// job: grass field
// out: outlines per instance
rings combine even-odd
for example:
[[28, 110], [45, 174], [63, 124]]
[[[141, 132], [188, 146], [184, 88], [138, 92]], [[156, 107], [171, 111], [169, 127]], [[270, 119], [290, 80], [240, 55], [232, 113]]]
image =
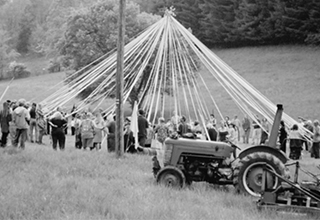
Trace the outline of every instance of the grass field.
[[[216, 187], [202, 183], [194, 184], [189, 188], [178, 190], [169, 189], [156, 185], [151, 170], [151, 157], [144, 155], [127, 155], [120, 160], [105, 150], [98, 152], [76, 151], [73, 146], [73, 137], [67, 136], [67, 149], [63, 152], [53, 152], [47, 136], [45, 140], [46, 145], [41, 146], [27, 143], [26, 150], [13, 154], [8, 154], [6, 150], [0, 152], [0, 219], [135, 219], [184, 219], [259, 220], [309, 219], [305, 217], [257, 211], [255, 204], [256, 199], [235, 194], [232, 187]], [[301, 115], [311, 119], [320, 118], [320, 94], [320, 49], [307, 47], [293, 46], [274, 47], [244, 48], [220, 50], [214, 50], [217, 54], [259, 90], [275, 103], [283, 103], [286, 112], [293, 117]], [[64, 73], [55, 73], [14, 81], [4, 99], [18, 99], [22, 97], [37, 102], [42, 100], [49, 95], [48, 88], [60, 82], [64, 77]], [[238, 113], [233, 103], [220, 88], [216, 88], [216, 99], [226, 114], [231, 116]], [[315, 167], [319, 162], [305, 154], [301, 166], [311, 171], [317, 171]], [[8, 82], [0, 82], [0, 92], [5, 90]]]
[[[25, 151], [14, 154], [0, 153], [0, 219], [123, 219], [159, 219], [163, 220], [182, 219], [257, 220], [281, 220], [288, 219], [299, 220], [301, 216], [274, 213], [265, 211], [259, 212], [255, 204], [256, 199], [235, 194], [233, 187], [217, 187], [203, 183], [197, 183], [188, 188], [177, 190], [166, 188], [156, 185], [151, 170], [151, 157], [146, 155], [126, 155], [121, 159], [117, 159], [115, 155], [104, 150], [99, 152], [79, 151], [73, 148], [73, 137], [67, 136], [68, 145], [65, 151], [54, 152], [49, 145], [41, 146], [28, 143]], [[49, 141], [46, 137], [45, 141], [48, 145]], [[307, 217], [303, 219], [313, 219]]]

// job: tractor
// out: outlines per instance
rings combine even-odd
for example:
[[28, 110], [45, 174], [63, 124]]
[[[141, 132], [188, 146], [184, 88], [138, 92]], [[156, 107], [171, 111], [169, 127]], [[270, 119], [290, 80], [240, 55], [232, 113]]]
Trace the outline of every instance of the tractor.
[[[234, 157], [236, 151], [238, 147], [231, 143], [196, 139], [179, 138], [175, 139], [171, 138], [167, 138], [165, 142], [161, 153], [153, 157], [153, 173], [156, 179], [157, 183], [167, 186], [180, 188], [193, 182], [204, 181], [212, 184], [225, 185], [234, 185], [237, 192], [247, 194], [254, 196], [260, 196], [263, 176], [263, 169], [265, 166], [280, 176], [287, 176], [288, 174], [285, 164], [288, 160], [285, 154], [276, 148], [278, 132], [282, 115], [283, 109], [282, 105], [278, 105], [268, 144], [249, 147], [239, 153], [238, 157]], [[276, 189], [280, 184], [280, 179], [276, 176], [268, 172], [264, 188], [271, 189]]]

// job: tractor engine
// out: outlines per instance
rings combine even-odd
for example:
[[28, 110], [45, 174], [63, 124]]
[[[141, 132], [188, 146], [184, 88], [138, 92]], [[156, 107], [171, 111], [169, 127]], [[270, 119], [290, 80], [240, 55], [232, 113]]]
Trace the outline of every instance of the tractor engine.
[[224, 184], [222, 183], [230, 184], [230, 181], [232, 181], [232, 170], [230, 164], [227, 164], [226, 160], [222, 158], [218, 158], [203, 156], [196, 157], [194, 156], [183, 156], [180, 165], [183, 169], [186, 176], [187, 181], [191, 182], [194, 181], [204, 181], [215, 184]]

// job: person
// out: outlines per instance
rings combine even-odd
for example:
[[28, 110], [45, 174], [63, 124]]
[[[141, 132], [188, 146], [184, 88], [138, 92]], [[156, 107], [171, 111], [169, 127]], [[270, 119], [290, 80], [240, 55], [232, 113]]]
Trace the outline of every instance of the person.
[[38, 103], [36, 113], [36, 118], [38, 130], [38, 139], [35, 141], [39, 144], [43, 144], [42, 139], [43, 141], [43, 137], [46, 133], [46, 123], [44, 114], [42, 110], [42, 105]]
[[80, 118], [81, 118], [80, 114], [78, 112], [75, 117], [75, 148], [77, 149], [81, 149], [82, 147], [81, 135], [80, 126], [82, 122]]
[[156, 135], [157, 133], [157, 137], [156, 139], [162, 144], [163, 144], [165, 140], [169, 135], [169, 130], [165, 123], [165, 119], [162, 117], [161, 116], [158, 120], [158, 124], [155, 129], [154, 131]]
[[289, 158], [294, 160], [302, 158], [301, 157], [302, 146], [304, 142], [304, 141], [303, 137], [299, 131], [299, 129], [298, 124], [294, 124], [291, 129], [288, 135], [289, 139], [289, 143], [290, 149]]
[[225, 120], [226, 126], [230, 126], [229, 125], [231, 122], [230, 118], [228, 117], [230, 116], [225, 116]]
[[134, 141], [133, 133], [131, 129], [131, 117], [126, 117], [124, 125], [124, 151], [128, 151], [126, 150], [129, 149], [130, 146], [135, 144], [135, 139]]
[[174, 131], [177, 131], [180, 119], [180, 118], [176, 111], [173, 111], [173, 116], [171, 117], [171, 121], [173, 128]]
[[64, 129], [65, 131], [65, 126], [67, 126], [67, 121], [58, 110], [52, 116], [49, 121], [51, 128], [52, 146], [54, 150], [57, 150], [57, 144], [59, 144], [59, 148], [60, 150], [64, 150], [65, 148], [65, 134]]
[[199, 122], [197, 120], [196, 122], [195, 120], [194, 125], [192, 129], [192, 132], [198, 135], [201, 135], [202, 133], [202, 128]]
[[180, 120], [180, 124], [178, 126], [178, 131], [177, 131], [180, 136], [184, 136], [183, 135], [190, 132], [190, 128], [188, 124], [186, 122], [186, 117], [184, 116], [182, 116]]
[[80, 126], [82, 142], [82, 145], [84, 150], [93, 148], [93, 144], [94, 132], [95, 127], [93, 122], [91, 119], [92, 115], [90, 112], [83, 114], [83, 120]]
[[239, 143], [240, 140], [242, 128], [241, 122], [238, 117], [239, 116], [235, 115], [233, 120], [232, 122], [235, 126], [237, 139]]
[[145, 147], [145, 145], [147, 137], [147, 130], [149, 127], [149, 123], [147, 119], [145, 118], [145, 114], [144, 110], [140, 109], [139, 108], [138, 114], [139, 112], [138, 121], [138, 140], [139, 144], [141, 147]]
[[210, 122], [212, 126], [216, 127], [217, 121], [214, 114], [210, 114], [209, 124]]
[[236, 126], [232, 123], [230, 123], [228, 127], [228, 129], [227, 140], [234, 144], [236, 144], [237, 138], [236, 130], [235, 128]]
[[[211, 141], [217, 141], [218, 133], [215, 127], [212, 123], [208, 123], [206, 127], [207, 129], [208, 134]], [[207, 139], [208, 141], [208, 136]]]
[[105, 126], [106, 128], [105, 123], [100, 112], [99, 111], [94, 115], [96, 116], [94, 121], [94, 130], [93, 147], [92, 146], [91, 150], [95, 149], [97, 150], [101, 150], [101, 146], [102, 140], [104, 136]]
[[3, 103], [3, 108], [0, 113], [0, 120], [2, 136], [1, 139], [1, 147], [5, 147], [7, 143], [7, 138], [9, 134], [9, 123], [11, 122], [12, 118], [11, 114], [10, 113], [9, 103], [7, 101]]
[[71, 135], [74, 136], [75, 134], [75, 118], [76, 117], [72, 116], [70, 124], [71, 130]]
[[251, 123], [247, 115], [245, 115], [242, 123], [243, 135], [243, 143], [248, 144], [249, 142], [250, 131], [251, 127]]
[[13, 117], [12, 117], [14, 124], [15, 122], [16, 130], [16, 134], [13, 145], [16, 147], [18, 146], [19, 141], [20, 139], [20, 147], [21, 149], [25, 149], [25, 143], [27, 139], [28, 129], [28, 125], [27, 121], [31, 120], [30, 119], [30, 115], [29, 112], [25, 107], [25, 99], [20, 99], [18, 102], [18, 106], [13, 112]]
[[228, 129], [227, 125], [226, 125], [225, 121], [221, 120], [220, 125], [220, 127], [218, 129], [218, 140], [222, 142], [223, 142], [227, 141]]
[[109, 122], [107, 126], [108, 130], [108, 134], [107, 141], [108, 151], [110, 152], [115, 151], [115, 138], [116, 122], [116, 115], [114, 115], [113, 118], [113, 120]]
[[260, 144], [266, 144], [266, 142], [268, 139], [268, 133], [270, 129], [269, 128], [269, 124], [266, 118], [264, 118], [261, 123], [262, 129], [261, 133]]
[[280, 123], [279, 138], [280, 146], [280, 150], [282, 150], [285, 154], [286, 152], [286, 144], [287, 134], [288, 136], [285, 126], [284, 121], [281, 121]]
[[320, 129], [319, 122], [318, 120], [314, 120], [313, 125], [313, 129], [312, 146], [312, 153], [316, 159], [320, 158], [319, 152], [320, 144]]
[[[9, 138], [11, 142], [11, 145], [14, 145], [14, 143], [16, 135], [16, 126], [12, 119], [9, 123], [9, 134], [10, 138]], [[12, 103], [11, 101], [10, 107], [10, 111], [12, 116], [14, 110], [18, 107], [17, 103], [14, 101]]]
[[172, 123], [171, 119], [169, 119], [166, 124], [166, 125], [169, 130], [169, 135], [173, 134], [175, 132], [173, 123]]
[[30, 121], [29, 130], [30, 140], [32, 144], [34, 141], [33, 137], [35, 136], [35, 139], [37, 142], [38, 138], [38, 128], [36, 120], [36, 107], [37, 107], [36, 103], [32, 103], [32, 105], [29, 111], [30, 117]]
[[260, 144], [261, 133], [260, 120], [258, 114], [256, 117], [256, 121], [255, 119], [252, 124], [253, 129], [252, 138], [252, 143], [253, 145], [257, 145]]

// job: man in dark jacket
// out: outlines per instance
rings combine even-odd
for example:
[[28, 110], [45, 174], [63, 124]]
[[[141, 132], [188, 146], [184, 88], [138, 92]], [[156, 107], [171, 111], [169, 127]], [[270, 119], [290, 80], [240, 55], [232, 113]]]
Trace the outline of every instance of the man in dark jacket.
[[5, 147], [7, 143], [7, 137], [9, 133], [9, 123], [12, 119], [12, 117], [10, 113], [9, 103], [8, 102], [4, 102], [3, 104], [3, 108], [0, 112], [0, 120], [2, 136], [1, 139], [1, 147]]
[[145, 117], [145, 112], [141, 109], [139, 110], [138, 123], [138, 141], [140, 146], [145, 147], [145, 143], [147, 138], [147, 130], [149, 126], [149, 122], [148, 121]]

